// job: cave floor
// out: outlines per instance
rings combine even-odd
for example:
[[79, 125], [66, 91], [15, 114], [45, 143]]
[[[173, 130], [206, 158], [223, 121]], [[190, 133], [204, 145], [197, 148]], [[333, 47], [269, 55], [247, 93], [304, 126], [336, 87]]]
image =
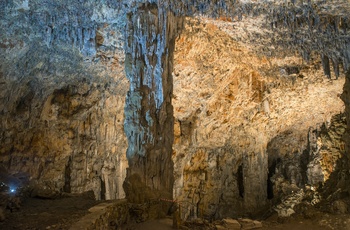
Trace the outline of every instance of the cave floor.
[[5, 214], [6, 218], [4, 222], [0, 222], [0, 229], [6, 230], [15, 229], [24, 230], [59, 229], [69, 229], [70, 226], [88, 213], [88, 209], [96, 205], [101, 202], [82, 196], [75, 196], [73, 197], [64, 197], [56, 199], [48, 199], [28, 198], [23, 201], [19, 210], [14, 210], [11, 214], [10, 210], [6, 210]]
[[[0, 229], [8, 230], [13, 229], [39, 230], [44, 229], [69, 229], [72, 224], [78, 221], [85, 215], [89, 213], [88, 209], [96, 205], [101, 202], [83, 196], [65, 197], [55, 199], [47, 199], [27, 198], [22, 204], [20, 209], [12, 212], [6, 210], [6, 220], [0, 223]], [[266, 220], [261, 222], [263, 226], [262, 230], [298, 230], [302, 229], [313, 230], [350, 230], [350, 214], [331, 214], [315, 211], [308, 219], [301, 215], [295, 215], [291, 217], [282, 219], [277, 217], [277, 213]], [[167, 219], [154, 220], [141, 223], [128, 224], [124, 229], [133, 230], [161, 230], [172, 229], [172, 218], [165, 218]], [[216, 229], [201, 226], [194, 229]]]
[[279, 219], [276, 214], [272, 216], [263, 222], [263, 226], [262, 230], [322, 230], [350, 230], [350, 215], [346, 214], [331, 214], [318, 212], [311, 217], [306, 217], [299, 215], [295, 215], [291, 217], [283, 219]]
[[[311, 218], [306, 218], [302, 216], [298, 215], [291, 217], [283, 219], [278, 218], [277, 214], [272, 216], [266, 220], [262, 222], [263, 227], [256, 229], [267, 230], [350, 230], [350, 215], [346, 214], [327, 214], [319, 212], [320, 213], [316, 214]], [[172, 229], [172, 219], [168, 218], [166, 219], [154, 220], [128, 226], [127, 230], [163, 230]], [[187, 229], [195, 230], [199, 230], [216, 229], [214, 228], [201, 226], [193, 227], [193, 226]]]

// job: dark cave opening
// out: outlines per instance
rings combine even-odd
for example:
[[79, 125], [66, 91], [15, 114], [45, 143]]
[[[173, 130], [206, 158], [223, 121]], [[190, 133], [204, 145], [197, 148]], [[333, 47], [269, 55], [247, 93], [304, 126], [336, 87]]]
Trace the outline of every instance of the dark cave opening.
[[237, 179], [239, 194], [240, 197], [244, 198], [244, 184], [243, 169], [243, 164], [241, 164], [238, 168], [237, 175]]
[[280, 164], [281, 159], [279, 158], [277, 159], [272, 161], [272, 164], [269, 166], [268, 171], [267, 188], [267, 198], [270, 200], [274, 198], [274, 191], [273, 187], [274, 185], [271, 179], [275, 174], [276, 172], [276, 167], [279, 162]]
[[105, 183], [103, 179], [102, 181], [102, 178], [100, 178], [101, 182], [101, 199], [104, 200], [106, 199], [105, 193], [106, 193]]
[[71, 193], [71, 184], [70, 186], [71, 178], [71, 170], [72, 160], [70, 157], [69, 159], [66, 166], [65, 167], [65, 172], [64, 170], [65, 178], [63, 190], [64, 192]]
[[[302, 178], [302, 182], [303, 184], [307, 184], [308, 180], [307, 173], [309, 161], [310, 161], [309, 156], [310, 154], [308, 149], [310, 149], [310, 146], [308, 146], [308, 148], [303, 151], [300, 157], [300, 171]], [[307, 144], [310, 145], [310, 143]]]

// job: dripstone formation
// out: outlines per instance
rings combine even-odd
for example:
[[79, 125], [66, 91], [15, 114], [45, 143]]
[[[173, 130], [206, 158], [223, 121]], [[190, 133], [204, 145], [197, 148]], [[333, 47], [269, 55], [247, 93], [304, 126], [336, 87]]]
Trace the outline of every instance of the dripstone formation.
[[153, 4], [141, 4], [136, 11], [128, 15], [125, 69], [126, 75], [130, 82], [130, 87], [126, 99], [124, 128], [128, 141], [129, 146], [126, 154], [129, 160], [129, 166], [124, 187], [129, 202], [143, 203], [151, 199], [172, 199], [173, 177], [172, 147], [173, 139], [173, 109], [171, 101], [173, 80], [172, 75], [175, 40], [177, 34], [179, 21], [173, 14]]

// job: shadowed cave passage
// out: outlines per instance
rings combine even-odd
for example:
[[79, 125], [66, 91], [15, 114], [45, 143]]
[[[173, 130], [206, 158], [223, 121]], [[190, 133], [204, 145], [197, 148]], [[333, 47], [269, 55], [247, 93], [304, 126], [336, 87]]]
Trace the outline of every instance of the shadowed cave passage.
[[244, 186], [243, 179], [244, 181], [243, 171], [243, 167], [244, 166], [240, 165], [237, 172], [238, 175], [237, 178], [238, 183], [239, 195], [241, 198], [244, 198]]
[[270, 165], [269, 168], [268, 174], [267, 189], [267, 199], [273, 199], [274, 197], [273, 188], [273, 184], [271, 180], [271, 178], [275, 173], [277, 164], [280, 162], [280, 159], [276, 159], [278, 160], [274, 160], [271, 165], [269, 164]]

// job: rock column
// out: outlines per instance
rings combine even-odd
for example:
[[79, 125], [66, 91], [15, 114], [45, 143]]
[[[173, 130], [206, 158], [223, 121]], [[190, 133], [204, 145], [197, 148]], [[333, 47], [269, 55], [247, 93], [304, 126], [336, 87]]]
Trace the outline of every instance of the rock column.
[[171, 158], [173, 139], [173, 108], [171, 102], [173, 87], [172, 71], [173, 67], [173, 56], [177, 26], [177, 20], [173, 14], [160, 8], [155, 4], [144, 3], [132, 12], [128, 14], [126, 56], [126, 74], [131, 86], [126, 99], [124, 128], [128, 141], [127, 157], [129, 162], [129, 166], [124, 186], [127, 198], [131, 203], [143, 203], [150, 200], [159, 200], [159, 198], [172, 198], [173, 182], [173, 163]]

